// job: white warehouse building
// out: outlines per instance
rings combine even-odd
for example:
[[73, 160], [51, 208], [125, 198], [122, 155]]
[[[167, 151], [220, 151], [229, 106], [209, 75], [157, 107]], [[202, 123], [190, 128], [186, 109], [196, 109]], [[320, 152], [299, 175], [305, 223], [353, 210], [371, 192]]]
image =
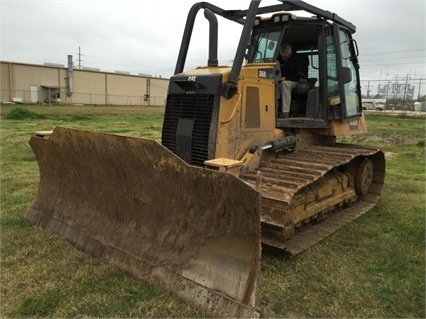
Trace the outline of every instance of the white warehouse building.
[[68, 66], [50, 64], [38, 65], [12, 62], [0, 61], [0, 103], [10, 102], [29, 103], [43, 103], [86, 104], [93, 105], [156, 105], [160, 106], [165, 105], [169, 79], [141, 74], [135, 75], [123, 72], [105, 72], [95, 69], [74, 69], [72, 63], [72, 56], [68, 56]]

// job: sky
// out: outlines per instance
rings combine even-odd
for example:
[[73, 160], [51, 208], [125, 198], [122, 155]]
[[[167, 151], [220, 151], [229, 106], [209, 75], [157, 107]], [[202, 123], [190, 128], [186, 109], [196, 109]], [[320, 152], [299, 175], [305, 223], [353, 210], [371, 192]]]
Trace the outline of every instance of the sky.
[[[97, 68], [103, 71], [121, 71], [156, 76], [169, 77], [173, 75], [187, 15], [191, 7], [197, 1], [191, 0], [47, 0], [0, 0], [0, 60], [4, 61], [37, 64], [51, 63], [67, 65], [67, 55], [72, 55], [75, 67]], [[359, 58], [363, 94], [376, 95], [378, 85], [400, 82], [415, 86], [415, 98], [419, 93], [419, 85], [422, 95], [426, 95], [426, 0], [305, 0], [310, 4], [335, 13], [356, 25], [357, 30], [353, 37], [356, 39], [360, 53]], [[207, 64], [208, 55], [207, 37], [208, 24], [200, 11], [197, 18], [185, 69]], [[224, 64], [231, 64], [239, 37], [241, 28], [219, 19], [219, 63]], [[209, 0], [209, 2], [225, 9], [247, 9], [250, 0]], [[275, 0], [263, 0], [260, 6], [279, 3]]]

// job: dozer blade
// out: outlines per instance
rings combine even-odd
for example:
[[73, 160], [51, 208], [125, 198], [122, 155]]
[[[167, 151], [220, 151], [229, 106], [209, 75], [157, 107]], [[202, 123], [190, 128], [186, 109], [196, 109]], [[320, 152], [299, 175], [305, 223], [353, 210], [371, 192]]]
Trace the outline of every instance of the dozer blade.
[[260, 232], [259, 199], [256, 191], [229, 174], [188, 165], [155, 141], [143, 139], [61, 128], [56, 128], [48, 139], [32, 136], [30, 142], [39, 163], [40, 183], [36, 197], [24, 215], [29, 221], [59, 234], [81, 249], [122, 269], [142, 280], [175, 294], [211, 316], [220, 317], [256, 317], [255, 300], [259, 272], [260, 248]]

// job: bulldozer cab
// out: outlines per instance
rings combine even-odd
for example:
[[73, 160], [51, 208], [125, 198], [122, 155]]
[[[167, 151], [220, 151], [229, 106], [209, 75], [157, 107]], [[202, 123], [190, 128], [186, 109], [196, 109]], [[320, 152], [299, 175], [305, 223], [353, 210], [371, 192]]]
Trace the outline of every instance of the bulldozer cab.
[[[256, 68], [260, 79], [273, 79], [274, 108], [276, 115], [275, 128], [322, 129], [325, 135], [359, 134], [365, 132], [362, 117], [361, 93], [359, 76], [358, 51], [356, 43], [352, 36], [356, 26], [334, 14], [312, 6], [302, 1], [290, 1], [278, 0], [279, 4], [259, 8], [260, 1], [253, 0], [248, 10], [224, 10], [205, 2], [194, 5], [189, 14], [174, 75], [182, 74], [196, 14], [200, 9], [204, 9], [205, 16], [210, 22], [211, 29], [209, 55], [207, 66], [212, 72], [218, 66], [217, 51], [217, 26], [216, 15], [244, 25], [228, 81], [223, 81], [219, 92], [227, 99], [231, 99], [244, 86], [238, 84], [248, 78], [244, 74], [244, 70]], [[303, 81], [299, 82], [292, 90], [292, 94], [289, 118], [283, 119], [278, 117], [278, 107], [281, 102], [278, 81], [281, 77], [279, 65], [277, 61], [280, 46], [282, 42], [291, 43], [294, 51], [308, 63], [308, 73]], [[195, 92], [189, 83], [185, 85], [179, 80], [183, 89], [190, 92]], [[301, 12], [308, 13], [311, 17], [295, 16]], [[264, 96], [268, 90], [260, 90]], [[343, 123], [352, 122], [350, 127]]]
[[[351, 36], [351, 30], [343, 25], [333, 24], [324, 19], [308, 18], [298, 18], [290, 13], [277, 13], [266, 19], [260, 17], [256, 18], [249, 48], [248, 63], [270, 63], [277, 60], [281, 43], [288, 43], [292, 45], [293, 50], [306, 65], [309, 72], [297, 84], [292, 91], [290, 110], [290, 119], [277, 119], [277, 127], [326, 128], [330, 126], [331, 120], [344, 120], [351, 119], [361, 116], [360, 89], [356, 43]], [[281, 97], [277, 93], [276, 104], [281, 104]], [[275, 82], [275, 91], [279, 92], [277, 80]], [[280, 68], [275, 68], [277, 73]]]

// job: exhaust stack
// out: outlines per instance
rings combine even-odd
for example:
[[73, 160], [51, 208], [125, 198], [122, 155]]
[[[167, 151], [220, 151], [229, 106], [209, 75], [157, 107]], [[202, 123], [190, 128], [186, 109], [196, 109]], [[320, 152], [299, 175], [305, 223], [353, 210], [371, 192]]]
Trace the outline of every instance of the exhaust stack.
[[205, 9], [204, 14], [205, 18], [209, 21], [210, 25], [209, 36], [209, 51], [208, 66], [210, 67], [214, 66], [218, 66], [218, 57], [217, 59], [218, 51], [218, 24], [217, 19], [213, 12], [209, 9]]
[[67, 79], [67, 96], [70, 97], [72, 96], [74, 90], [73, 79], [73, 57], [72, 55], [68, 55], [68, 61], [67, 76], [66, 81]]

